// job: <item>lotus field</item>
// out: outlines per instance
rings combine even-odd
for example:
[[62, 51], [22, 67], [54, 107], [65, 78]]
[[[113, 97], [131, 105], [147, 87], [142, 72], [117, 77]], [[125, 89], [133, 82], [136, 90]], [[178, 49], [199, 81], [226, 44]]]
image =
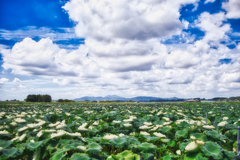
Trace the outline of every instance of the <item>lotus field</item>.
[[[237, 126], [240, 126], [240, 103], [73, 103], [69, 104], [65, 103], [24, 103], [14, 104], [6, 103], [0, 105], [0, 159], [18, 159], [41, 160], [43, 159], [58, 160], [62, 159], [71, 160], [152, 160], [156, 159], [163, 160], [201, 160], [216, 159], [233, 160], [237, 155]], [[206, 112], [207, 114], [207, 124], [206, 121]]]

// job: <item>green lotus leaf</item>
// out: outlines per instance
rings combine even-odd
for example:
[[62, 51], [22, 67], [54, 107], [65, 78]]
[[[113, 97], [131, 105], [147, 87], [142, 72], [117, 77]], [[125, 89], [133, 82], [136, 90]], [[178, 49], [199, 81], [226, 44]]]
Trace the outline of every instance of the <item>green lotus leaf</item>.
[[109, 140], [111, 145], [117, 148], [122, 148], [128, 144], [127, 141], [128, 140], [124, 137], [120, 137], [118, 138], [114, 138]]
[[0, 147], [2, 147], [4, 149], [11, 145], [12, 143], [12, 141], [8, 141], [0, 140]]
[[170, 139], [161, 139], [161, 141], [165, 143], [170, 142]]
[[158, 137], [149, 137], [151, 136], [147, 137], [147, 141], [150, 142], [155, 142], [161, 139]]
[[208, 158], [203, 157], [199, 156], [194, 160], [208, 160]]
[[136, 138], [132, 137], [128, 137], [127, 140], [127, 141], [130, 146], [132, 144], [137, 145], [142, 143]]
[[157, 147], [158, 146], [153, 145], [155, 144], [145, 142], [143, 143], [139, 145], [138, 144], [138, 149], [144, 153], [152, 153], [156, 151]]
[[44, 143], [44, 141], [39, 141], [37, 142], [32, 142], [28, 143], [26, 147], [28, 148], [26, 149], [30, 149], [28, 150], [32, 151], [40, 149], [40, 148]]
[[124, 160], [133, 160], [137, 157], [136, 156], [138, 157], [136, 153], [135, 155], [132, 151], [126, 150], [118, 154], [120, 156], [124, 158]]
[[154, 155], [149, 153], [142, 153], [142, 155], [144, 159], [145, 160], [154, 160]]
[[187, 128], [189, 125], [190, 127], [189, 123], [188, 123], [184, 121], [180, 123], [177, 125], [177, 126], [181, 128]]
[[169, 155], [162, 157], [163, 160], [171, 160], [171, 156]]
[[195, 160], [200, 157], [202, 157], [202, 153], [195, 152], [191, 152], [184, 155], [184, 160]]
[[63, 150], [69, 151], [70, 150], [74, 150], [75, 149], [76, 151], [78, 145], [79, 147], [79, 144], [77, 143], [71, 143], [73, 144], [68, 144], [63, 147]]
[[161, 130], [161, 132], [165, 133], [169, 133], [171, 129], [172, 128], [165, 127], [163, 127], [159, 130]]
[[79, 153], [74, 153], [70, 158], [69, 160], [90, 160], [90, 157], [88, 155]]
[[219, 135], [217, 131], [207, 131], [206, 134], [207, 135], [213, 138], [219, 138]]
[[201, 147], [202, 152], [203, 150], [204, 155], [209, 156], [210, 158], [210, 156], [214, 158], [215, 159], [221, 159], [222, 157], [221, 147], [216, 143], [214, 142], [207, 142], [204, 144], [205, 145]]
[[53, 156], [48, 160], [60, 160], [64, 157], [66, 156], [66, 151], [65, 151], [61, 149], [57, 150], [57, 151], [53, 153]]
[[16, 148], [13, 148], [9, 149], [5, 149], [2, 151], [2, 155], [1, 158], [6, 159], [11, 158], [9, 157], [13, 158], [19, 155], [18, 149]]
[[98, 143], [94, 142], [93, 142], [88, 145], [87, 146], [87, 152], [91, 154], [97, 154], [101, 152], [102, 148]]
[[234, 159], [235, 156], [236, 158], [236, 154], [233, 152], [225, 150], [223, 150], [225, 155], [230, 159]]
[[175, 135], [179, 138], [184, 137], [182, 138], [186, 138], [188, 133], [188, 131], [186, 130], [179, 130], [181, 131], [177, 131]]
[[175, 145], [175, 141], [169, 140], [171, 141], [167, 142], [167, 145], [170, 147], [174, 147]]
[[197, 139], [205, 142], [208, 140], [206, 135], [205, 135], [202, 133], [193, 133], [189, 136], [193, 136]]
[[67, 139], [62, 139], [58, 142], [62, 145], [66, 145], [70, 143], [71, 142]]
[[181, 151], [184, 151], [186, 147], [190, 142], [184, 142], [180, 144], [179, 147]]
[[42, 158], [40, 156], [41, 150], [36, 150], [33, 155], [32, 159], [35, 160], [40, 160]]

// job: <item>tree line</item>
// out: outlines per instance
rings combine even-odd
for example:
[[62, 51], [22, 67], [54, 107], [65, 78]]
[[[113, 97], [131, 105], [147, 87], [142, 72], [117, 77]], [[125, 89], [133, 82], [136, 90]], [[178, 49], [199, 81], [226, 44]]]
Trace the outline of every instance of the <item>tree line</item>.
[[33, 94], [29, 94], [25, 100], [27, 102], [51, 102], [52, 100], [51, 96], [46, 94], [47, 95], [43, 95], [37, 94], [39, 95]]

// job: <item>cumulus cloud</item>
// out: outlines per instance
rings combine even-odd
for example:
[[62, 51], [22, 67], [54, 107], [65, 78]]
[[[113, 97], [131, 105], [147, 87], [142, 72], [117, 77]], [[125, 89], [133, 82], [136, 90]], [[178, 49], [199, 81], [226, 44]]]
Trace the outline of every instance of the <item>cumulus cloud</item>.
[[2, 65], [4, 69], [12, 69], [12, 74], [33, 75], [59, 76], [65, 75], [63, 76], [76, 76], [79, 74], [82, 61], [86, 53], [86, 49], [80, 45], [80, 50], [76, 50], [69, 53], [64, 49], [60, 49], [57, 44], [53, 44], [51, 40], [47, 38], [45, 39], [41, 39], [38, 43], [30, 38], [25, 38], [23, 41], [15, 44], [12, 49], [6, 49], [2, 50], [4, 64]]
[[239, 19], [240, 17], [240, 1], [238, 0], [229, 0], [226, 2], [222, 3], [222, 8], [226, 10], [227, 12], [226, 17], [230, 19]]
[[13, 82], [16, 83], [20, 83], [22, 81], [20, 79], [16, 78], [14, 78]]
[[182, 22], [178, 19], [180, 15], [179, 12], [180, 7], [185, 4], [197, 2], [199, 0], [180, 0], [176, 1], [172, 0], [157, 1], [159, 0], [141, 1], [134, 0], [130, 1], [125, 0], [121, 1], [116, 1], [104, 0], [97, 3], [93, 0], [85, 1], [72, 0], [67, 2], [63, 8], [67, 11], [71, 19], [77, 22], [75, 29], [76, 32], [79, 37], [90, 38], [101, 40], [105, 40], [109, 41], [113, 38], [131, 39], [145, 40], [151, 38], [160, 38], [180, 33], [182, 29]]
[[2, 87], [5, 83], [9, 81], [9, 79], [5, 78], [1, 78], [0, 81], [0, 87]]

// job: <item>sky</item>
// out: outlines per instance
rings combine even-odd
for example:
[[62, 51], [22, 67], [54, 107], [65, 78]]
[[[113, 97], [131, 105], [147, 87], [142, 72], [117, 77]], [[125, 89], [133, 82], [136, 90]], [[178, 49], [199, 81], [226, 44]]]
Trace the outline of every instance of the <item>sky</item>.
[[234, 0], [116, 0], [20, 0], [0, 0], [0, 100], [10, 100], [14, 99], [23, 100], [30, 94], [50, 94], [55, 101], [60, 98], [69, 99], [79, 98], [85, 96], [97, 96], [116, 95], [125, 97], [146, 96], [152, 96], [166, 98], [172, 97], [187, 98], [206, 98], [240, 96], [240, 0]]

